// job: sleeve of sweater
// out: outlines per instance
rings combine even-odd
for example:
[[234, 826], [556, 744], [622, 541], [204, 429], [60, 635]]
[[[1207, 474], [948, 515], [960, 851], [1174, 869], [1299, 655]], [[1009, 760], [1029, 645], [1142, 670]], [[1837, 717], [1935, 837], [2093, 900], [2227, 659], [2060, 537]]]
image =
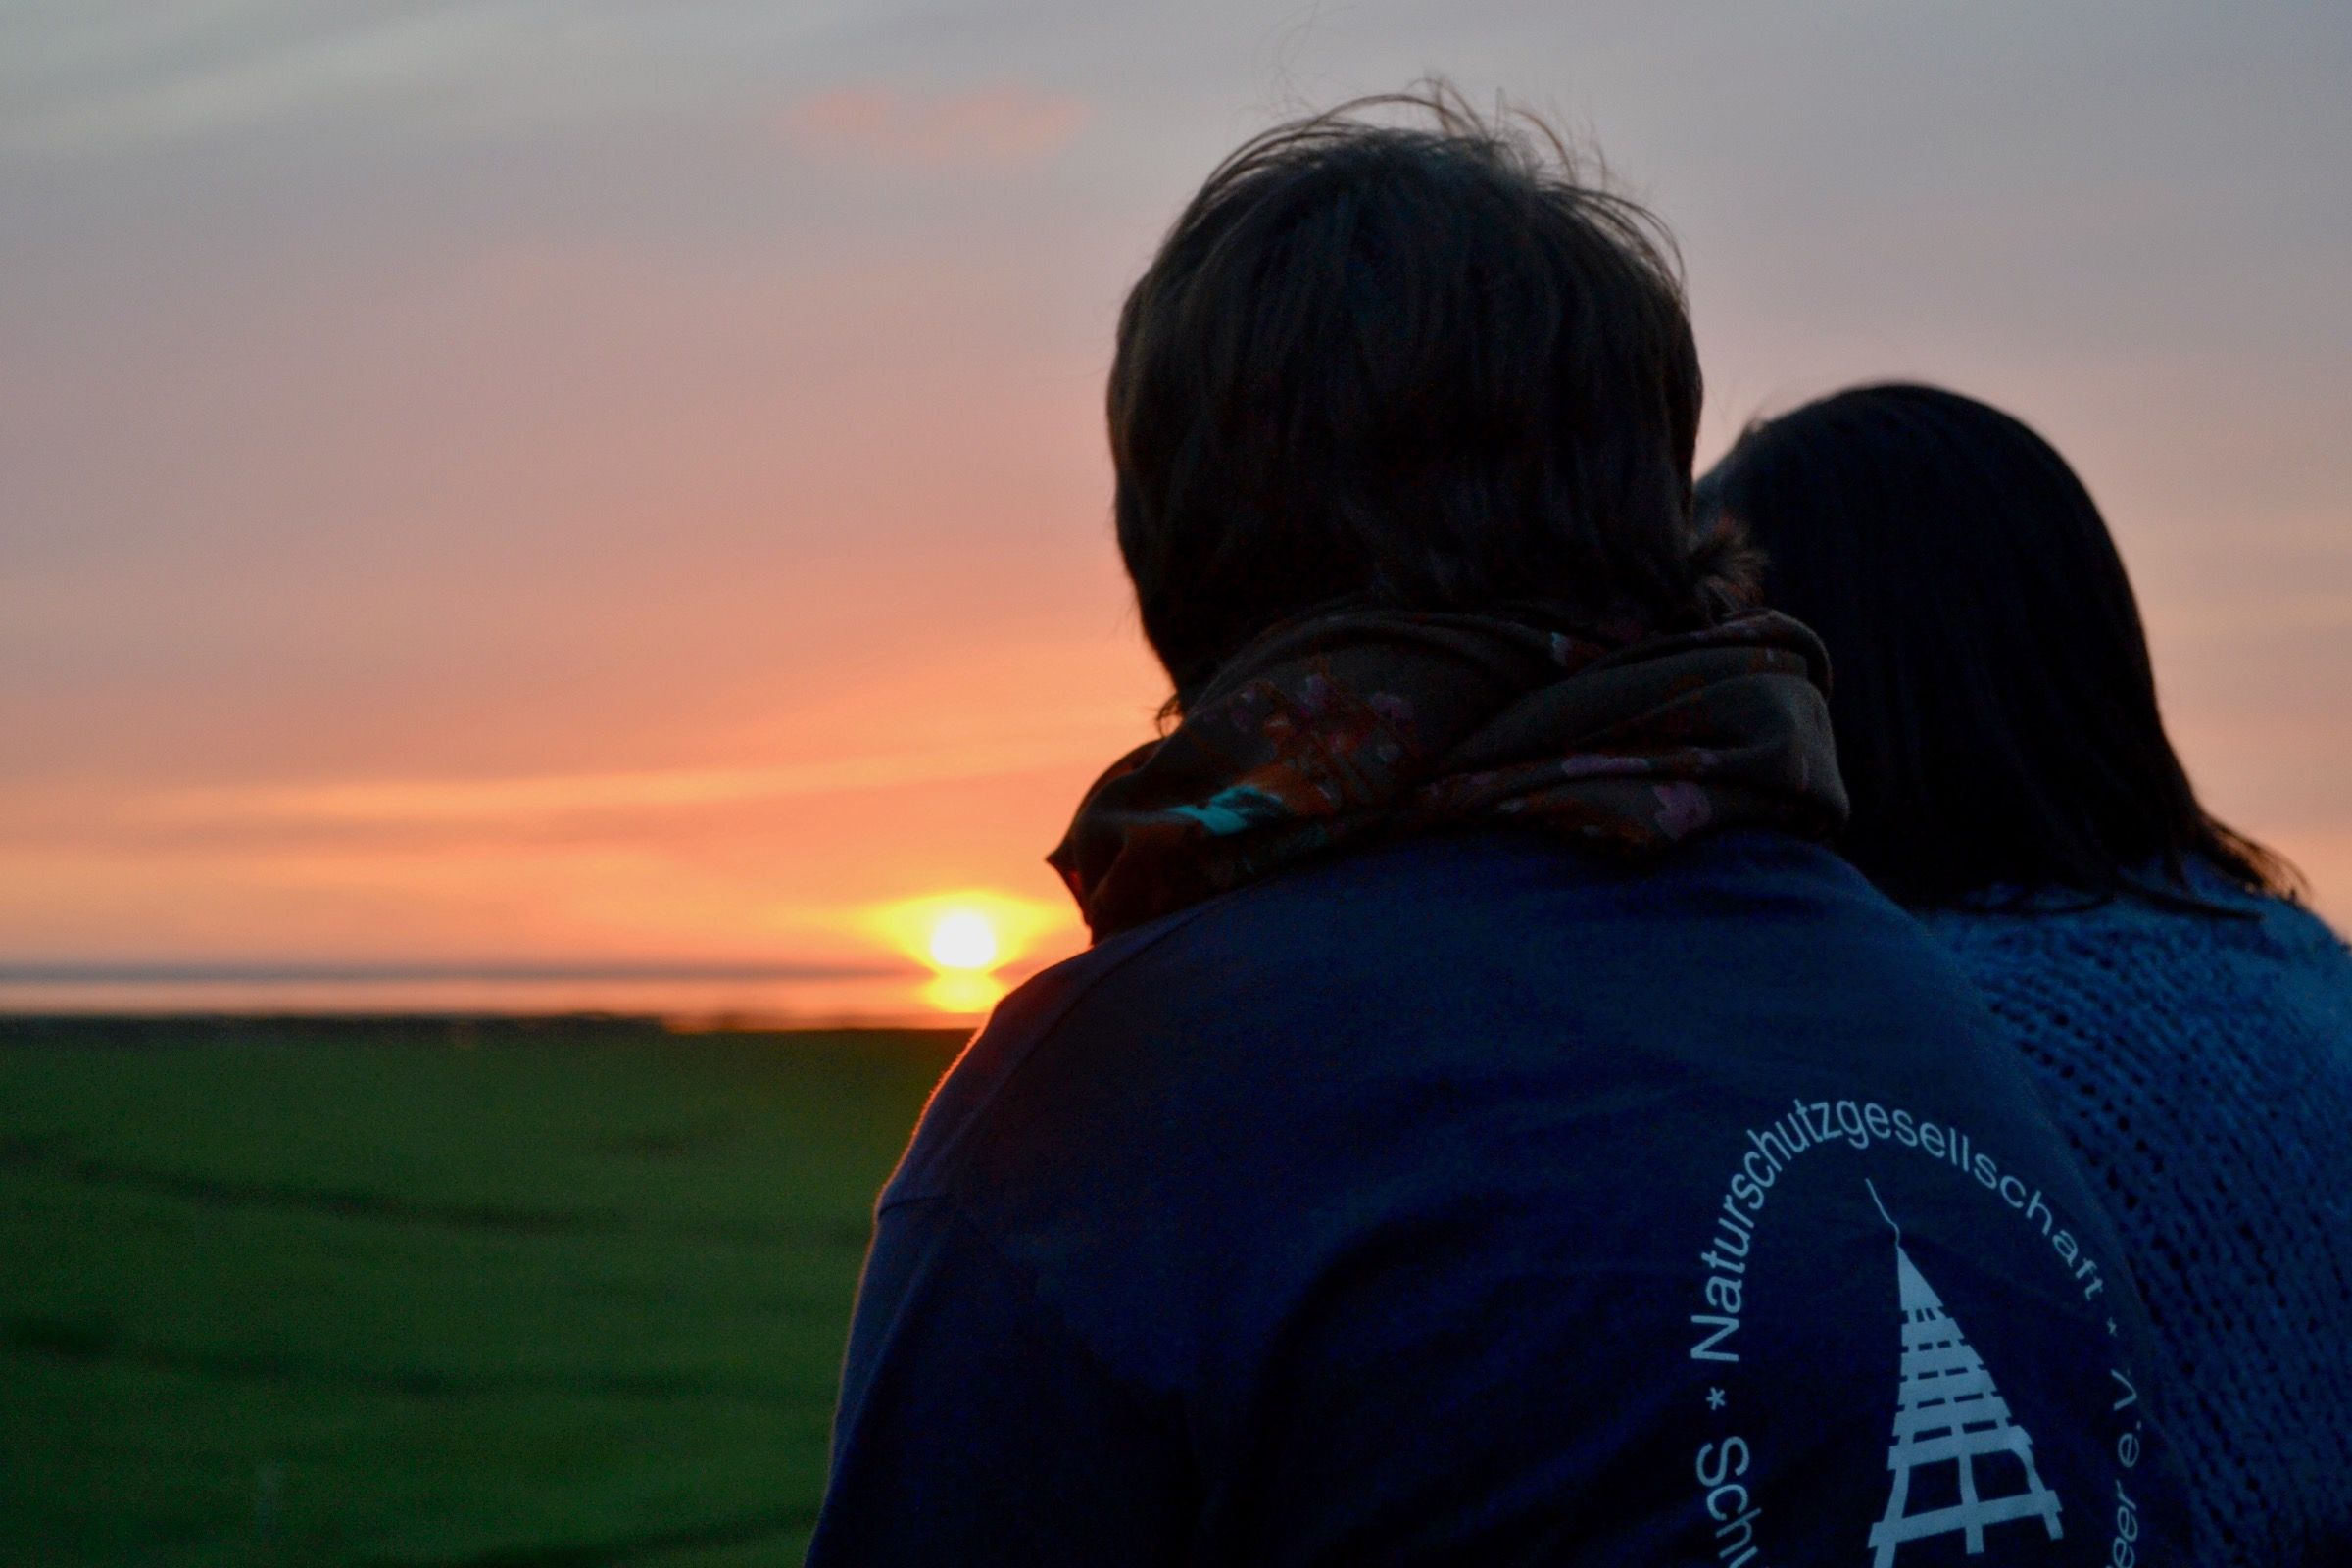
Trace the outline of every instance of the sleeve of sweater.
[[902, 1200], [884, 1209], [859, 1290], [836, 1422], [830, 1482], [808, 1561], [811, 1568], [887, 1568], [903, 1564], [1147, 1565], [1180, 1560], [1190, 1531], [1189, 1467], [1172, 1436], [1153, 1423], [1038, 1297], [1033, 1281], [944, 1196]]

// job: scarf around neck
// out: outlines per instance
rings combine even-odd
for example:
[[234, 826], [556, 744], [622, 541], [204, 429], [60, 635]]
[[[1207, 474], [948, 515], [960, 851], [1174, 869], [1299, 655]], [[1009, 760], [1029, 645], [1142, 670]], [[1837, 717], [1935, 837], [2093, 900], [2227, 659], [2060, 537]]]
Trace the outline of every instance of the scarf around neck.
[[1826, 704], [1827, 655], [1811, 631], [1777, 612], [1746, 611], [1700, 629], [1611, 643], [1496, 615], [1354, 610], [1314, 616], [1274, 629], [1234, 659], [1166, 735], [1121, 758], [1088, 792], [1065, 838], [1048, 858], [1071, 889], [1097, 940], [1238, 887], [1339, 844], [1449, 828], [1514, 825], [1624, 859], [1643, 859], [1709, 831], [1762, 825], [1826, 839], [1846, 816]]

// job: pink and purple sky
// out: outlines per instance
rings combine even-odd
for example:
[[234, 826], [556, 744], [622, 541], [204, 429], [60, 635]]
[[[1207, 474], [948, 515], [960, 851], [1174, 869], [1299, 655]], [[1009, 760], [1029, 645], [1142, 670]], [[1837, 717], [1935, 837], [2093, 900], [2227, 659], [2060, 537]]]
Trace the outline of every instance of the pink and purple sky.
[[[1938, 379], [2020, 413], [2071, 456], [2105, 508], [2141, 590], [2171, 724], [2211, 806], [2302, 862], [2325, 913], [2352, 918], [2352, 10], [2032, 0], [1196, 5], [529, 0], [321, 6], [305, 0], [17, 0], [0, 27], [0, 958], [14, 967], [769, 965], [820, 1011], [893, 957], [876, 906], [969, 888], [1034, 906], [1031, 962], [1080, 941], [1043, 856], [1097, 768], [1147, 734], [1164, 688], [1137, 637], [1109, 536], [1100, 395], [1116, 305], [1168, 219], [1222, 151], [1275, 118], [1442, 71], [1480, 98], [1503, 89], [1590, 138], [1680, 233], [1710, 389], [1703, 461], [1748, 418], [1863, 377]], [[608, 1000], [559, 976], [539, 1002]], [[708, 982], [702, 1002], [774, 1000]]]

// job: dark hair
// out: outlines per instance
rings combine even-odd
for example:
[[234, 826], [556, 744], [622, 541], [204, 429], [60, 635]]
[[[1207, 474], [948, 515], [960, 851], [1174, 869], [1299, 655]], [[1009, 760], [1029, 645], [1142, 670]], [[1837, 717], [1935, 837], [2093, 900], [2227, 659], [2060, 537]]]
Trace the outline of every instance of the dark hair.
[[[1119, 544], [1136, 586], [1144, 630], [1185, 701], [1250, 639], [1300, 613], [1348, 603], [1442, 611], [1526, 605], [1575, 619], [1635, 616], [1647, 624], [1700, 612], [1717, 561], [1697, 559], [1688, 525], [1701, 381], [1669, 236], [1642, 207], [1581, 180], [1566, 144], [1529, 115], [1486, 121], [1439, 83], [1411, 94], [1367, 99], [1262, 133], [1226, 158], [1188, 206], [1123, 306], [1107, 397]], [[1426, 129], [1367, 122], [1366, 113], [1400, 110], [1429, 120]]]
[[1697, 488], [1701, 527], [1746, 535], [1763, 551], [1766, 599], [1815, 628], [1832, 654], [1832, 719], [1853, 812], [1840, 847], [1886, 892], [1911, 906], [1950, 906], [1993, 887], [2074, 889], [2098, 898], [2132, 892], [2168, 904], [2196, 903], [2184, 868], [2199, 858], [2251, 891], [2291, 894], [2295, 874], [2283, 861], [2203, 810], [2164, 731], [2141, 621], [2125, 568], [2090, 495], [2056, 450], [2019, 420], [1974, 400], [1929, 386], [1884, 385], [1848, 390], [1749, 428]]

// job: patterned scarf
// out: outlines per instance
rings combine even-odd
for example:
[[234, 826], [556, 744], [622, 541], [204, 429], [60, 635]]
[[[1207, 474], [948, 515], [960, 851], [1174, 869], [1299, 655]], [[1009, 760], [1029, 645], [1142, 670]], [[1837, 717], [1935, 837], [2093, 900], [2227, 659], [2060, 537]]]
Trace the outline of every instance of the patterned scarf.
[[1228, 664], [1169, 734], [1125, 756], [1093, 786], [1051, 861], [1070, 887], [1097, 940], [1206, 899], [1336, 845], [1442, 827], [1520, 825], [1628, 859], [1648, 857], [1707, 831], [1764, 824], [1826, 839], [1846, 815], [1824, 694], [1827, 657], [1811, 631], [1775, 612], [1745, 611], [1703, 629], [1633, 640], [1596, 641], [1497, 616], [1351, 610], [1290, 623], [1264, 636]]

